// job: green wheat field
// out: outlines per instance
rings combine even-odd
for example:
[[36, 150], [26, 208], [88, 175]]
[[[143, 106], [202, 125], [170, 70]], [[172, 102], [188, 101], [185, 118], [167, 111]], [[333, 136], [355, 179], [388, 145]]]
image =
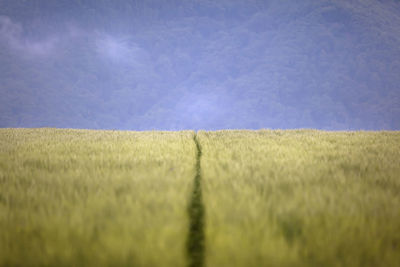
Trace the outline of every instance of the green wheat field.
[[0, 266], [157, 266], [176, 267], [183, 266], [200, 267], [329, 266], [400, 266], [400, 132], [379, 131], [333, 132], [310, 130], [263, 130], [181, 131], [177, 132], [157, 131], [139, 132], [125, 131], [75, 130], [42, 128], [38, 129], [0, 129]]

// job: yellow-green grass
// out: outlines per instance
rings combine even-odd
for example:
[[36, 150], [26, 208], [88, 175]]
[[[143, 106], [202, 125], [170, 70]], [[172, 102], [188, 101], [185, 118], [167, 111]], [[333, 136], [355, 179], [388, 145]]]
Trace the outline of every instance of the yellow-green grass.
[[202, 152], [199, 165], [193, 131], [173, 132], [135, 132], [46, 129], [0, 129], [0, 266], [184, 266], [188, 264], [186, 252], [190, 224], [197, 224], [188, 218], [193, 212], [189, 211], [197, 168], [200, 167], [202, 198], [205, 217], [205, 266], [400, 266], [400, 132], [328, 132], [309, 130], [287, 131], [236, 131], [198, 132], [197, 139]]
[[207, 267], [236, 266], [250, 267], [275, 266], [400, 266], [400, 132], [328, 132], [309, 130], [277, 131], [261, 130], [259, 131], [236, 131], [198, 132], [198, 139], [202, 148], [201, 168], [204, 205], [205, 209], [205, 239], [206, 263]]
[[135, 132], [46, 129], [0, 129], [0, 266], [186, 266], [185, 249], [188, 230], [188, 221], [186, 207], [190, 197], [194, 174], [196, 149], [192, 131], [174, 132]]

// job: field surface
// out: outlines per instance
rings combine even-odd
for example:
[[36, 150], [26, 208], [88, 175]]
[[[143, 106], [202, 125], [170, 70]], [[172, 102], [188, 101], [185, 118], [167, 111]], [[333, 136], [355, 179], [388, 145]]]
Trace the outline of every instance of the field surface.
[[302, 131], [237, 131], [199, 132], [199, 139], [202, 149], [202, 169], [204, 205], [206, 209], [206, 259], [210, 266], [400, 266], [400, 134], [391, 132], [326, 132], [306, 130]]
[[205, 266], [213, 267], [282, 266], [400, 266], [400, 132], [328, 132], [312, 130], [261, 130], [257, 131], [235, 130], [217, 131], [143, 132], [48, 129], [0, 129], [0, 266]]
[[0, 266], [185, 266], [185, 246], [188, 221], [186, 208], [193, 181], [195, 161], [195, 145], [193, 141], [193, 132], [127, 132], [41, 129], [37, 130], [0, 130]]

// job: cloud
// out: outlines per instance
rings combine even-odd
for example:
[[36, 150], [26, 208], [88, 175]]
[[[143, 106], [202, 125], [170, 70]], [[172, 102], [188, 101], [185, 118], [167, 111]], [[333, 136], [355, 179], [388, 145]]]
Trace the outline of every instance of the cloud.
[[95, 42], [96, 46], [96, 50], [99, 55], [104, 58], [110, 60], [115, 63], [120, 63], [132, 65], [139, 65], [147, 60], [146, 52], [137, 45], [137, 44], [126, 38], [120, 37], [116, 37], [108, 34], [102, 33], [97, 33], [96, 41]]
[[30, 39], [23, 36], [24, 29], [20, 23], [13, 22], [9, 17], [5, 16], [0, 16], [0, 42], [6, 43], [10, 48], [25, 55], [36, 56], [43, 56], [48, 55], [54, 51], [59, 41], [59, 37], [55, 36], [48, 37], [44, 39], [37, 41], [30, 40]]
[[[87, 37], [93, 41], [94, 49], [99, 57], [121, 66], [126, 66], [136, 68], [134, 69], [143, 68], [149, 64], [149, 54], [131, 39], [133, 38], [119, 37], [108, 33], [84, 30], [73, 23], [67, 23], [64, 28], [52, 33], [48, 32], [46, 36], [41, 38], [38, 35], [32, 38], [32, 32], [30, 33], [31, 37], [27, 36], [26, 29], [22, 24], [17, 22], [6, 16], [0, 16], [0, 43], [4, 44], [11, 50], [17, 52], [20, 56], [27, 57], [41, 57], [45, 56], [56, 55], [64, 44], [68, 44], [69, 42], [83, 37]], [[33, 32], [42, 32], [39, 25]]]
[[233, 112], [232, 108], [235, 104], [230, 94], [221, 88], [215, 88], [214, 90], [207, 92], [205, 88], [196, 88], [192, 92], [188, 92], [176, 102], [174, 109], [174, 116], [179, 122], [183, 128], [193, 128], [197, 127], [210, 128], [217, 127], [218, 124], [224, 123], [228, 116]]

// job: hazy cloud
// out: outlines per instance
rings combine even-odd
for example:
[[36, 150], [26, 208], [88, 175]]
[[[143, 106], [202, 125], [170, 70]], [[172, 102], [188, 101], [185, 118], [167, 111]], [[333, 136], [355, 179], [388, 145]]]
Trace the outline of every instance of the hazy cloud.
[[147, 60], [146, 56], [146, 52], [135, 43], [128, 38], [118, 37], [113, 36], [106, 33], [97, 33], [95, 41], [96, 49], [97, 53], [102, 57], [111, 61], [114, 63], [128, 64], [130, 65], [137, 66], [143, 63]]
[[22, 25], [13, 21], [7, 16], [0, 16], [0, 41], [7, 43], [10, 48], [19, 52], [23, 53], [27, 55], [39, 56], [48, 55], [54, 51], [59, 40], [59, 38], [55, 36], [48, 37], [42, 40], [38, 41], [34, 41], [24, 37], [23, 33], [23, 29]]

